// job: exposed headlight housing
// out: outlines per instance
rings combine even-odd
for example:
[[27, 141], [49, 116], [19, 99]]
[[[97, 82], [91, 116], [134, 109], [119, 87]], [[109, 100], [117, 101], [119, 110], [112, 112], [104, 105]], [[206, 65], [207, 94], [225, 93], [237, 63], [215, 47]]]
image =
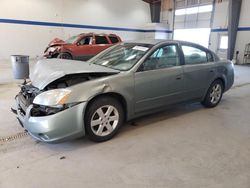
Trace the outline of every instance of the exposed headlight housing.
[[31, 111], [31, 115], [34, 116], [44, 116], [51, 115], [55, 114], [64, 110], [72, 107], [80, 103], [81, 102], [69, 102], [68, 99], [70, 95], [71, 91], [72, 90], [66, 89], [53, 89], [55, 90], [50, 90], [37, 95], [33, 101], [33, 107]]
[[31, 110], [31, 116], [37, 117], [42, 116], [54, 115], [55, 114], [59, 112], [64, 111], [64, 110], [72, 107], [80, 103], [72, 103], [68, 104], [55, 106], [48, 106], [38, 105], [34, 104], [32, 109]]
[[50, 90], [42, 93], [35, 97], [35, 99], [33, 101], [34, 104], [46, 106], [57, 107], [62, 107], [63, 105], [68, 103], [68, 99], [70, 95], [71, 91], [72, 90], [66, 89], [53, 89], [55, 90]]
[[54, 52], [59, 50], [59, 48], [57, 47], [50, 47], [49, 50], [50, 52]]

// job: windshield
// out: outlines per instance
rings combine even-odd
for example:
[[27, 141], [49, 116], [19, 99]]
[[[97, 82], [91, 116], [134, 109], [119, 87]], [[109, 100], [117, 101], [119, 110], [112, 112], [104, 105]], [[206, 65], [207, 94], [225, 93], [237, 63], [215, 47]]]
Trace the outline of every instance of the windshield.
[[97, 64], [100, 65], [118, 70], [124, 71], [132, 68], [152, 46], [153, 45], [147, 44], [146, 44], [124, 43], [126, 44], [121, 44], [117, 45], [112, 48], [108, 49], [108, 50], [92, 59], [90, 59], [89, 63]]
[[74, 36], [73, 36], [69, 38], [65, 41], [65, 43], [70, 44], [72, 44], [77, 40], [78, 36], [78, 35]]

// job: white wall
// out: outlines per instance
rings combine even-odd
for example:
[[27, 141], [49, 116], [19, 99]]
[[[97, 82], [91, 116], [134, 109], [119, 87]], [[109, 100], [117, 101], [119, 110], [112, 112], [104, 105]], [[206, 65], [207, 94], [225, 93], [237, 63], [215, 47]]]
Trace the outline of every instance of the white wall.
[[[117, 27], [137, 29], [142, 27], [147, 23], [151, 22], [150, 15], [150, 9], [148, 4], [140, 0], [69, 0], [0, 0], [0, 19], [7, 19], [28, 20], [35, 21], [64, 23], [86, 25], [100, 26]], [[78, 28], [67, 28], [47, 26], [23, 25], [16, 24], [0, 23], [0, 39], [1, 43], [0, 52], [0, 59], [7, 59], [12, 54], [26, 54], [32, 57], [41, 56], [43, 51], [47, 45], [49, 41], [56, 37], [64, 39], [68, 38], [70, 36], [84, 32], [111, 33], [116, 33], [124, 40], [130, 40], [144, 36], [139, 32], [118, 31], [106, 30], [80, 29]]]
[[[244, 55], [245, 45], [248, 43], [250, 43], [250, 32], [249, 30], [247, 31], [238, 31], [237, 34], [237, 38], [236, 42], [235, 51], [239, 51], [239, 63], [243, 64], [243, 59]], [[248, 0], [243, 0], [242, 3], [240, 18], [239, 27], [250, 27], [250, 12], [249, 14], [250, 8], [250, 1]], [[250, 64], [250, 61], [248, 61], [249, 62]]]
[[[224, 28], [224, 29], [228, 27], [228, 1], [224, 1], [224, 2], [216, 4], [215, 14], [212, 29]], [[243, 61], [245, 46], [248, 43], [250, 43], [250, 32], [249, 30], [247, 31], [238, 31], [236, 41], [235, 51], [234, 55], [238, 50], [239, 52], [239, 63], [243, 65]], [[250, 28], [250, 18], [249, 14], [250, 6], [250, 1], [248, 0], [242, 0], [241, 14], [240, 15], [239, 28], [246, 27]], [[226, 58], [226, 55], [227, 51], [222, 51], [218, 50], [219, 45], [219, 41], [220, 35], [226, 35], [229, 33], [227, 32], [212, 32], [211, 35], [211, 44], [210, 49], [211, 49], [216, 52], [221, 57]]]
[[210, 44], [209, 48], [215, 52], [222, 58], [226, 58], [227, 54], [227, 51], [225, 50], [223, 51], [219, 50], [219, 43], [220, 35], [226, 35], [229, 33], [227, 32], [214, 32], [213, 29], [226, 29], [228, 26], [228, 1], [225, 1], [221, 3], [217, 3], [215, 6], [214, 19], [213, 18], [212, 31], [210, 37]]

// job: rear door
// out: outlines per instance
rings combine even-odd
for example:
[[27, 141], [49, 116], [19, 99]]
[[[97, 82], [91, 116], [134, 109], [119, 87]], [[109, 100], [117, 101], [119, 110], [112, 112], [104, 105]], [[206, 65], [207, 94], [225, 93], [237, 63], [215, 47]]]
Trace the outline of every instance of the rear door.
[[93, 47], [94, 45], [95, 54], [97, 54], [107, 48], [111, 46], [112, 46], [112, 45], [109, 40], [107, 36], [105, 35], [95, 35], [94, 43]]
[[185, 63], [183, 67], [183, 75], [185, 86], [185, 94], [186, 92], [185, 98], [188, 99], [194, 99], [203, 97], [207, 90], [215, 74], [213, 58], [212, 54], [204, 48], [195, 45], [187, 44], [183, 44], [181, 45], [184, 57]]
[[184, 85], [182, 77], [183, 77], [183, 70], [181, 64], [180, 58], [179, 49], [177, 44], [168, 44], [158, 48], [144, 61], [139, 69], [135, 74], [135, 112], [137, 113], [166, 105], [177, 102], [182, 100], [182, 93]]

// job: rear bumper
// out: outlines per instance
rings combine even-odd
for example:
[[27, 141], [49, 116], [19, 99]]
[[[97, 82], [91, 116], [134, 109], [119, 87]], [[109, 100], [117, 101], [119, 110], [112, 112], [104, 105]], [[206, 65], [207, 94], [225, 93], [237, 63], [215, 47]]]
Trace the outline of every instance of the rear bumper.
[[225, 85], [224, 92], [226, 92], [228, 90], [233, 86], [235, 77], [234, 73], [234, 69], [232, 64], [232, 67], [229, 72], [227, 76], [227, 81]]
[[38, 140], [49, 143], [56, 143], [80, 137], [85, 135], [84, 123], [83, 116], [83, 112], [87, 103], [84, 102], [77, 105], [62, 111], [52, 115], [35, 117], [31, 116], [31, 111], [34, 105], [30, 104], [24, 113], [23, 109], [21, 107], [20, 101], [18, 97], [16, 97], [17, 111], [17, 117], [23, 126], [29, 133], [32, 137]]

